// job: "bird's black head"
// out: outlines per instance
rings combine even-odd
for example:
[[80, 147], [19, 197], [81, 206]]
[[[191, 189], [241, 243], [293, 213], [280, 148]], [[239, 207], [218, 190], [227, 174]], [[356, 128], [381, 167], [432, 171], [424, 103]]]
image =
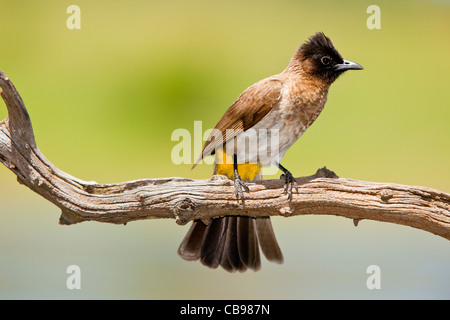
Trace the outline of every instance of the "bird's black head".
[[336, 49], [330, 39], [321, 32], [319, 32], [309, 38], [305, 43], [301, 45], [298, 51], [298, 59], [300, 59], [303, 69], [309, 74], [320, 79], [331, 83], [336, 80], [339, 75], [348, 70], [361, 70], [364, 68], [356, 63], [350, 61], [344, 60], [340, 54]]

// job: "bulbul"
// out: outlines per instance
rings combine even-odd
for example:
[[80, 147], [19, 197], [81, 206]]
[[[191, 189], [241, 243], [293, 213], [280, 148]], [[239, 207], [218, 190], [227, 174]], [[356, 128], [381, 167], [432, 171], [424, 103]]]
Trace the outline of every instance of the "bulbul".
[[[298, 48], [284, 71], [255, 83], [245, 90], [229, 108], [218, 122], [204, 146], [200, 156], [194, 167], [206, 156], [215, 154], [214, 173], [227, 176], [234, 180], [236, 199], [244, 200], [244, 190], [249, 191], [243, 180], [261, 179], [260, 168], [264, 165], [276, 165], [281, 171], [289, 201], [292, 197], [292, 189], [296, 186], [294, 177], [280, 162], [286, 152], [316, 119], [325, 105], [330, 85], [343, 73], [348, 70], [362, 70], [362, 66], [354, 62], [344, 60], [327, 36], [320, 32], [313, 35]], [[200, 260], [202, 264], [212, 268], [222, 267], [229, 272], [252, 270], [259, 270], [261, 266], [260, 249], [268, 261], [283, 263], [283, 256], [275, 236], [269, 217], [226, 216], [211, 220], [207, 225], [199, 220], [194, 220], [188, 232], [179, 247], [178, 253], [183, 259], [191, 261]]]

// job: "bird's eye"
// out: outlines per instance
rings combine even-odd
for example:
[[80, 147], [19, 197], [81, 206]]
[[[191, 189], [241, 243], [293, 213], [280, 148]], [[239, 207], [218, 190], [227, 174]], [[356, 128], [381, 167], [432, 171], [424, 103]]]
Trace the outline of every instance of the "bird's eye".
[[321, 58], [321, 61], [323, 65], [327, 65], [331, 62], [331, 58], [327, 56], [325, 56]]

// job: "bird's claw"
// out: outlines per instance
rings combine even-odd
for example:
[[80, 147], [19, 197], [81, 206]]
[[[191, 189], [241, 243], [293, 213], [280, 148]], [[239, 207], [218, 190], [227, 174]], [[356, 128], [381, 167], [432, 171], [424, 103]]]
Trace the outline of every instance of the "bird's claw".
[[288, 171], [287, 172], [281, 175], [280, 178], [285, 180], [284, 189], [283, 189], [285, 194], [286, 192], [288, 195], [288, 200], [292, 200], [292, 192], [293, 186], [298, 194], [298, 186], [295, 179], [292, 174]]
[[235, 175], [234, 181], [235, 191], [235, 195], [239, 203], [239, 200], [241, 200], [243, 204], [244, 200], [244, 195], [243, 191], [249, 192], [249, 188], [241, 179], [239, 175]]

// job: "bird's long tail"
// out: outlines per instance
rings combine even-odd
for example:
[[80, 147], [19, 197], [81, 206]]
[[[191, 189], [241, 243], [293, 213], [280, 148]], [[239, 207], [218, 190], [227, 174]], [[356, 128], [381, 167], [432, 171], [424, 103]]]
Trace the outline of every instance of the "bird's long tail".
[[[227, 217], [218, 218], [211, 220], [208, 225], [199, 220], [194, 221], [185, 237], [179, 246], [178, 253], [183, 259], [190, 261], [200, 260], [201, 263], [211, 268], [216, 268], [220, 265], [226, 270], [230, 272], [238, 271], [242, 272], [250, 269], [256, 271], [261, 268], [260, 249], [267, 260], [274, 262], [283, 263], [283, 256], [274, 233], [271, 222], [269, 217], [225, 216]], [[238, 172], [242, 179], [246, 180], [261, 179], [260, 168], [257, 164], [244, 164], [238, 166]], [[222, 164], [216, 164], [215, 169], [215, 174], [224, 174], [233, 179], [234, 172], [232, 164], [227, 164], [225, 160]]]

